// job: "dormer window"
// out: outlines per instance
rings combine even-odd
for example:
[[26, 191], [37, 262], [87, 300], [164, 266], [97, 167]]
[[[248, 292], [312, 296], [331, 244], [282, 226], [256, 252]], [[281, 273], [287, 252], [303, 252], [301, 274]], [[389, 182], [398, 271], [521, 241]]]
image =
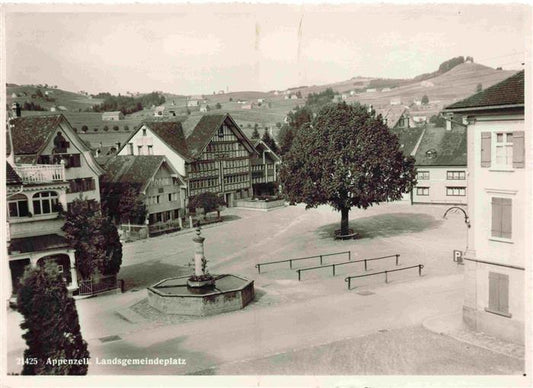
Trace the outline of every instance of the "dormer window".
[[70, 145], [68, 141], [66, 141], [66, 140], [61, 133], [62, 132], [57, 132], [57, 133], [53, 141], [54, 142], [54, 146], [53, 153], [66, 153]]
[[142, 136], [146, 136], [147, 135], [147, 131], [145, 127], [143, 127], [142, 130]]
[[224, 136], [224, 126], [220, 126], [218, 130], [218, 136], [219, 138], [223, 138]]

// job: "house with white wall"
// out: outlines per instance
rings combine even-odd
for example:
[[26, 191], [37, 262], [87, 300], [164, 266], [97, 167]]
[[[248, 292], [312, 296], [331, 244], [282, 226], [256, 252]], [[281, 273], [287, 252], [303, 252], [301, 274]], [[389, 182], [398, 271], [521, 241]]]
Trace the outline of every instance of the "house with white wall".
[[471, 226], [468, 230], [468, 249], [464, 255], [465, 264], [463, 322], [472, 329], [519, 344], [525, 344], [525, 325], [527, 301], [531, 295], [526, 290], [526, 276], [531, 264], [531, 257], [526, 253], [531, 251], [531, 127], [525, 124], [524, 93], [524, 71], [470, 97], [446, 107], [443, 112], [449, 115], [461, 114], [468, 119], [468, 184], [467, 203]]

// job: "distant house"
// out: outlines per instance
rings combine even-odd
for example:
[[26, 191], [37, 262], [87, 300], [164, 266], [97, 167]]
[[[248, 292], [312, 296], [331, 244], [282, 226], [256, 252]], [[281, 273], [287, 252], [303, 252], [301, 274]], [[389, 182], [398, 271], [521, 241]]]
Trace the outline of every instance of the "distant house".
[[423, 87], [432, 87], [434, 86], [433, 82], [429, 81], [423, 81], [419, 84]]
[[61, 111], [67, 111], [68, 109], [64, 106], [58, 106], [57, 109]]
[[341, 96], [342, 101], [343, 100], [346, 100], [348, 98], [348, 94], [343, 93]]
[[270, 149], [266, 143], [259, 139], [254, 139], [252, 142], [258, 154], [253, 157], [251, 161], [252, 177], [252, 182], [254, 193], [254, 195], [266, 195], [264, 194], [273, 195], [277, 191], [274, 184], [273, 187], [267, 188], [265, 184], [269, 183], [272, 184], [276, 183], [278, 179], [278, 171], [281, 160], [279, 156]]
[[298, 96], [296, 94], [292, 94], [290, 97], [290, 99], [298, 99]]
[[350, 91], [350, 96], [352, 96], [356, 94], [354, 90]]
[[365, 90], [367, 91], [365, 92], [370, 93], [375, 92], [378, 90], [375, 88], [369, 88]]
[[284, 98], [286, 100], [288, 100], [290, 97], [287, 95], [285, 95]]
[[413, 115], [411, 118], [414, 124], [418, 125], [422, 125], [427, 124], [427, 116]]
[[401, 128], [410, 128], [410, 118], [409, 109], [401, 105], [392, 105], [385, 108], [375, 108], [375, 116], [381, 115], [383, 121], [388, 127], [392, 129]]
[[387, 87], [385, 88], [384, 88], [380, 91], [385, 92], [391, 91], [391, 88]]
[[164, 115], [165, 111], [165, 106], [156, 106], [154, 110], [154, 116], [156, 117], [160, 117]]
[[58, 109], [54, 106], [50, 107], [50, 109], [51, 112], [56, 112], [57, 110]]
[[198, 100], [192, 100], [192, 99], [187, 101], [187, 107], [198, 107], [200, 105], [200, 101]]
[[13, 98], [17, 98], [17, 96], [18, 98], [17, 93], [12, 93], [11, 96]]
[[205, 105], [200, 106], [200, 112], [204, 113], [209, 111], [209, 107], [206, 103]]
[[122, 120], [124, 119], [124, 115], [122, 112], [118, 111], [113, 111], [111, 112], [104, 112], [102, 115], [102, 120], [107, 121], [115, 121]]
[[422, 101], [421, 100], [417, 100], [417, 99], [412, 102], [417, 106], [421, 106], [422, 105]]
[[262, 98], [258, 98], [257, 101], [259, 103], [263, 103], [264, 101], [264, 99]]
[[248, 110], [250, 110], [254, 108], [255, 104], [253, 103], [247, 103], [249, 104], [245, 104], [241, 106], [241, 109]]
[[394, 98], [390, 100], [390, 105], [401, 105], [402, 101], [401, 102], [401, 98]]
[[111, 158], [104, 166], [106, 173], [102, 181], [103, 192], [110, 193], [119, 193], [127, 187], [132, 187], [138, 194], [143, 196], [147, 212], [147, 220], [150, 231], [161, 231], [181, 228], [182, 223], [181, 218], [185, 216], [186, 183], [164, 155], [121, 155]]
[[225, 91], [224, 90], [220, 90], [216, 93], [219, 94], [225, 94]]

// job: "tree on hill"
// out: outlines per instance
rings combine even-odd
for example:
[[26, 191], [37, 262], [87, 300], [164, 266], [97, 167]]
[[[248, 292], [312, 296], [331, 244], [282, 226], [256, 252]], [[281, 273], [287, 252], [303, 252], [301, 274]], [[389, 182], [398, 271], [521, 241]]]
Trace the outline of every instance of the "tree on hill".
[[421, 102], [424, 106], [425, 105], [429, 104], [429, 99], [427, 95], [424, 95], [421, 100]]
[[281, 128], [278, 134], [278, 141], [280, 145], [279, 148], [279, 153], [280, 155], [284, 155], [288, 153], [292, 145], [294, 138], [294, 131], [288, 124], [284, 124]]
[[84, 280], [100, 274], [107, 275], [115, 275], [120, 267], [122, 260], [122, 248], [116, 228], [107, 217], [103, 216], [101, 213], [99, 204], [95, 201], [78, 198], [72, 202], [70, 208], [65, 217], [65, 223], [62, 229], [65, 233], [66, 239], [75, 250], [76, 266]]
[[306, 106], [302, 107], [298, 106], [287, 115], [288, 125], [282, 126], [278, 135], [278, 138], [280, 146], [280, 154], [282, 155], [288, 152], [292, 146], [292, 142], [298, 131], [305, 125], [311, 122], [313, 116], [313, 112], [308, 108], [306, 103]]
[[217, 211], [217, 216], [220, 217], [220, 206], [227, 206], [222, 197], [220, 197], [214, 193], [210, 192], [206, 192], [199, 194], [192, 197], [189, 202], [189, 211], [194, 212], [198, 208], [202, 208], [204, 211], [204, 220], [206, 214], [213, 211]]
[[313, 208], [323, 204], [328, 204], [341, 213], [341, 223], [340, 234], [345, 235], [349, 234], [348, 222], [350, 208], [355, 207], [365, 209], [377, 203], [401, 199], [403, 193], [409, 192], [416, 182], [416, 177], [413, 157], [404, 157], [400, 147], [397, 136], [390, 131], [387, 126], [370, 115], [365, 107], [361, 105], [352, 106], [344, 103], [325, 106], [310, 125], [297, 133], [291, 149], [285, 156], [281, 169], [280, 176], [284, 191], [291, 202], [305, 203], [307, 208]]
[[83, 125], [82, 128], [81, 128], [84, 133], [86, 133], [88, 131], [88, 127], [87, 125]]
[[105, 132], [109, 131], [109, 129], [108, 125], [105, 125], [103, 129]]
[[253, 138], [251, 139], [259, 139], [260, 137], [260, 135], [258, 129], [258, 125], [257, 122], [254, 126], [254, 129], [251, 137]]
[[[17, 307], [24, 319], [20, 326], [25, 332], [22, 336], [25, 340], [28, 347], [24, 352], [24, 360], [36, 360], [36, 362], [24, 362], [22, 375], [87, 375], [89, 353], [87, 347], [87, 343], [83, 340], [80, 329], [77, 311], [73, 298], [68, 295], [68, 291], [56, 264], [48, 261], [44, 266], [28, 267], [22, 279], [17, 298]], [[79, 360], [88, 359], [80, 365], [53, 365], [49, 360]]]
[[324, 106], [331, 103], [334, 97], [337, 93], [334, 92], [332, 88], [328, 88], [320, 93], [312, 93], [308, 94], [306, 101], [306, 106], [309, 110], [313, 112], [317, 112]]
[[218, 101], [215, 105], [216, 110], [217, 109], [221, 109], [222, 107], [220, 103]]

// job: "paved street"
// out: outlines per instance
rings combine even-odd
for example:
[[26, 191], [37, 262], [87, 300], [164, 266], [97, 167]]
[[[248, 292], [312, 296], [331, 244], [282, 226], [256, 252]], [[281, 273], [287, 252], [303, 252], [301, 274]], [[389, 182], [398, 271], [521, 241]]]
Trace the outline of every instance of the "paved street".
[[[112, 295], [76, 301], [83, 335], [89, 344], [92, 360], [117, 357], [122, 358], [169, 357], [186, 359], [186, 365], [170, 366], [148, 366], [90, 365], [89, 374], [170, 374], [209, 373], [239, 373], [234, 364], [243, 362], [250, 374], [254, 372], [252, 360], [261, 359], [256, 373], [277, 373], [278, 369], [269, 369], [264, 358], [297, 351], [346, 340], [353, 340], [389, 331], [389, 336], [400, 338], [404, 330], [413, 330], [424, 339], [422, 322], [432, 316], [460, 311], [462, 304], [462, 268], [452, 262], [451, 249], [464, 249], [466, 232], [462, 217], [455, 215], [444, 221], [440, 218], [445, 208], [428, 206], [415, 207], [397, 203], [351, 212], [352, 227], [362, 233], [361, 240], [335, 241], [329, 236], [338, 225], [340, 215], [326, 207], [306, 211], [302, 206], [291, 206], [265, 213], [235, 209], [225, 211], [235, 220], [203, 229], [210, 272], [240, 274], [255, 280], [257, 296], [256, 301], [241, 311], [204, 318], [178, 318], [162, 319], [160, 314], [145, 311], [146, 285], [158, 279], [186, 273], [193, 250], [191, 233], [171, 235], [125, 244], [123, 265], [120, 276], [136, 286], [121, 295]], [[306, 273], [303, 282], [296, 281], [296, 274], [284, 266], [272, 266], [259, 275], [254, 267], [260, 261], [350, 250], [357, 258], [372, 257], [395, 253], [401, 254], [400, 265], [424, 264], [423, 277], [415, 269], [391, 274], [387, 285], [381, 276], [368, 277], [354, 282], [354, 290], [348, 291], [342, 275], [363, 272], [362, 263], [339, 267], [339, 275], [333, 278], [329, 272]], [[488, 362], [501, 364], [507, 373], [516, 373], [520, 364], [505, 356], [486, 351], [475, 355]], [[397, 373], [424, 373], [423, 350], [417, 360], [416, 351], [405, 349], [413, 361]], [[9, 367], [15, 372], [18, 368], [12, 360], [22, 352], [24, 345], [20, 337], [12, 336], [9, 342]], [[393, 259], [374, 262], [368, 266], [371, 271], [396, 267]], [[284, 364], [293, 374], [310, 373], [300, 362]], [[437, 338], [431, 339], [452, 353], [457, 350], [456, 342]], [[455, 364], [450, 364], [451, 370], [428, 368], [426, 373], [463, 373], [465, 368], [453, 369]], [[8, 317], [11, 330], [17, 332], [18, 314], [11, 312]], [[486, 371], [477, 364], [465, 371], [474, 374]], [[384, 363], [393, 356], [383, 349]], [[347, 370], [332, 368], [328, 373], [340, 373]], [[345, 258], [330, 258], [328, 262], [341, 262]], [[366, 369], [354, 368], [353, 373], [365, 373]], [[379, 369], [368, 369], [378, 374]], [[311, 260], [305, 266], [316, 264]]]

